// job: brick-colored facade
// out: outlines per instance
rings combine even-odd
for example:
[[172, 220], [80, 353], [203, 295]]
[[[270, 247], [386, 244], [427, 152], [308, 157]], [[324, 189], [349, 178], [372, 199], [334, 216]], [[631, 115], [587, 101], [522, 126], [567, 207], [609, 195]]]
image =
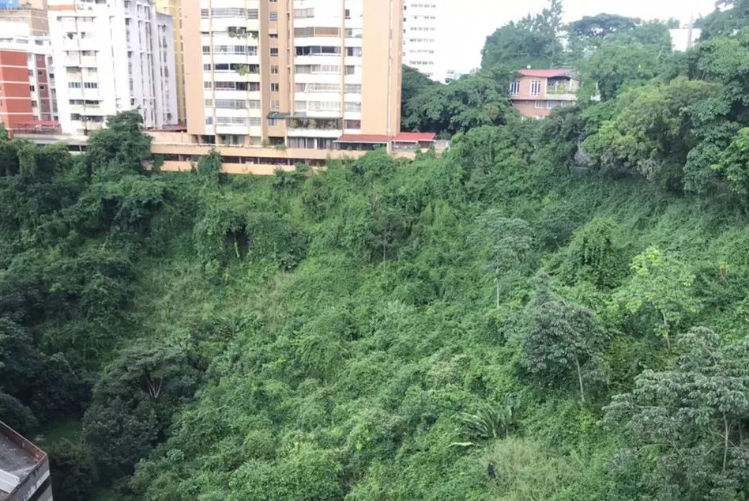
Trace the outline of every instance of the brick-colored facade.
[[543, 118], [549, 116], [554, 108], [570, 106], [577, 100], [576, 93], [579, 89], [579, 81], [573, 71], [568, 69], [534, 70], [520, 70], [519, 77], [511, 82], [510, 91], [512, 105], [526, 118]]
[[18, 50], [0, 50], [0, 119], [7, 129], [15, 129], [22, 123], [34, 120], [28, 70], [27, 52]]

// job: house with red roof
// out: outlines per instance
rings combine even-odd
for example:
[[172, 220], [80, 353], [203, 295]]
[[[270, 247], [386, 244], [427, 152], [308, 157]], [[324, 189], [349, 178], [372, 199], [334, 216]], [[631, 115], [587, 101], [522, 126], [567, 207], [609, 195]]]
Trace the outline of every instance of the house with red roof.
[[527, 69], [518, 71], [518, 77], [510, 83], [510, 97], [513, 105], [524, 117], [533, 118], [543, 118], [549, 116], [554, 108], [572, 106], [577, 100], [576, 94], [580, 86], [579, 79], [573, 70], [567, 69], [550, 69], [542, 70]]

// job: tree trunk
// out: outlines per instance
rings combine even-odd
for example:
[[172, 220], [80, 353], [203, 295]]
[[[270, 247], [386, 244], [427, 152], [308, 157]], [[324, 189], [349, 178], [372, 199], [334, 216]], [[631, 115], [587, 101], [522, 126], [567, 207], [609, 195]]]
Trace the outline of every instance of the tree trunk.
[[729, 427], [727, 417], [724, 411], [723, 415], [724, 423], [724, 446], [723, 463], [722, 472], [725, 473], [727, 464], [727, 460], [729, 444]]
[[499, 269], [495, 269], [495, 276], [496, 296], [496, 308], [499, 309], [500, 305], [500, 297], [499, 276]]
[[581, 401], [585, 403], [585, 398], [583, 381], [582, 377], [581, 370], [577, 354], [575, 354], [575, 361], [578, 377], [579, 384], [581, 395]]
[[670, 340], [670, 335], [668, 322], [665, 311], [661, 311], [664, 324], [665, 332], [665, 338], [667, 346], [667, 349], [670, 353], [671, 349]]

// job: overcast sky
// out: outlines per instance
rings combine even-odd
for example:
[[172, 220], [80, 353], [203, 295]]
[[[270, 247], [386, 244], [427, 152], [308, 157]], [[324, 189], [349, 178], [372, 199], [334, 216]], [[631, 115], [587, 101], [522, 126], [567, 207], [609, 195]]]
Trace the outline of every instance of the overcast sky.
[[[454, 69], [465, 73], [480, 65], [480, 52], [487, 36], [500, 26], [510, 21], [519, 19], [530, 13], [538, 13], [548, 4], [548, 0], [438, 0], [439, 3], [444, 3], [442, 16], [445, 46], [442, 51], [446, 57], [448, 69]], [[715, 0], [565, 0], [565, 21], [572, 21], [587, 15], [594, 15], [604, 12], [648, 19], [666, 19], [675, 16], [684, 22], [688, 22], [691, 12], [696, 17], [708, 14], [714, 10]]]

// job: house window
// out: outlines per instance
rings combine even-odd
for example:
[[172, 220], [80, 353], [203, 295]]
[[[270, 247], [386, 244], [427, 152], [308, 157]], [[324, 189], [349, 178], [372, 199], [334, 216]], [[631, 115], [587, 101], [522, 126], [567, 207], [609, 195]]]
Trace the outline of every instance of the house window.
[[531, 82], [531, 96], [537, 96], [541, 95], [542, 84], [542, 80], [534, 80], [532, 81]]
[[542, 109], [546, 108], [546, 105], [544, 101], [535, 101], [535, 108], [538, 109]]
[[521, 81], [517, 80], [510, 83], [510, 92], [511, 96], [518, 96], [520, 93], [520, 82]]

